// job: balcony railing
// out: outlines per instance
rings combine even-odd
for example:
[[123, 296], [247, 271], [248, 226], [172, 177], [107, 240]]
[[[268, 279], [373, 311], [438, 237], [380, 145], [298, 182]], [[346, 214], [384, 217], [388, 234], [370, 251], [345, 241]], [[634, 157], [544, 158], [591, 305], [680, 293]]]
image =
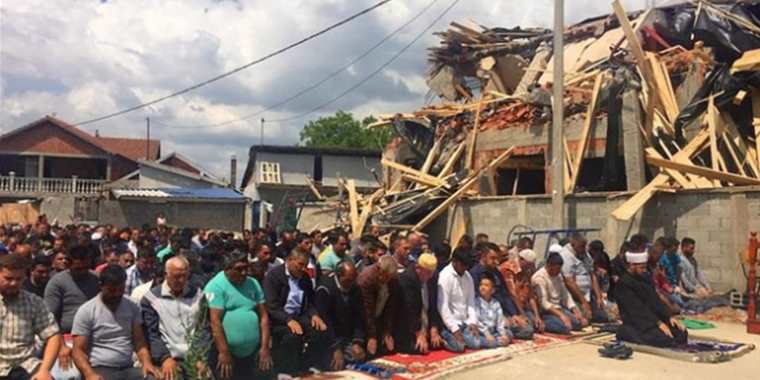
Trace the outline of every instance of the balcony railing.
[[48, 178], [26, 177], [16, 177], [12, 171], [8, 176], [0, 176], [0, 192], [13, 193], [33, 193], [56, 194], [96, 194], [103, 190], [103, 185], [108, 181], [103, 180], [85, 179], [80, 179], [75, 176], [68, 178]]

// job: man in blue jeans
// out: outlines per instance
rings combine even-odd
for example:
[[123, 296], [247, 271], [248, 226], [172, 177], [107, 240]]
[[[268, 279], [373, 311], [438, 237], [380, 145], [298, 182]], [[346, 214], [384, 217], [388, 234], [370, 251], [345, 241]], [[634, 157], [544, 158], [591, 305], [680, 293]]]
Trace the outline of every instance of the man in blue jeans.
[[445, 330], [441, 334], [444, 340], [446, 349], [453, 352], [463, 352], [465, 348], [474, 349], [480, 348], [480, 334], [478, 328], [478, 320], [475, 299], [475, 289], [471, 275], [466, 271], [471, 262], [471, 254], [468, 249], [458, 248], [453, 253], [451, 263], [442, 270], [439, 275], [437, 292], [438, 296], [437, 301], [438, 310], [445, 326]]
[[588, 325], [587, 319], [583, 317], [573, 301], [566, 287], [562, 274], [563, 259], [559, 253], [552, 252], [547, 259], [546, 265], [535, 273], [531, 278], [531, 282], [538, 296], [540, 308], [546, 331], [551, 333], [568, 334], [572, 331], [577, 331]]

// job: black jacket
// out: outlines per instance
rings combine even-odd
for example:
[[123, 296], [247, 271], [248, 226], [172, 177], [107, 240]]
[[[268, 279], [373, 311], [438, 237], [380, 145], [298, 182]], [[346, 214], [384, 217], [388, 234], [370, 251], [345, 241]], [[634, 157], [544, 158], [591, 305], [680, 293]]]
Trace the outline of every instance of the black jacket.
[[398, 280], [400, 291], [399, 293], [400, 297], [399, 303], [404, 312], [397, 315], [396, 330], [399, 334], [409, 335], [413, 336], [420, 330], [422, 322], [421, 317], [421, 313], [423, 308], [422, 291], [422, 285], [418, 277], [414, 266], [410, 266], [400, 274]]
[[333, 346], [345, 347], [347, 344], [355, 342], [363, 344], [364, 338], [363, 309], [360, 289], [355, 285], [345, 294], [339, 290], [335, 275], [323, 276], [321, 282], [316, 291], [316, 307], [320, 316], [328, 326], [327, 332]]
[[318, 313], [314, 303], [314, 291], [311, 280], [305, 272], [299, 280], [298, 284], [300, 288], [304, 293], [301, 310], [297, 315], [290, 315], [284, 310], [290, 289], [289, 281], [285, 271], [286, 263], [273, 268], [267, 272], [264, 281], [264, 289], [267, 310], [269, 314], [270, 320], [272, 326], [286, 325], [289, 320], [296, 319], [305, 316], [310, 318]]
[[658, 322], [669, 323], [670, 315], [666, 306], [660, 301], [655, 288], [648, 276], [637, 276], [626, 272], [620, 280], [616, 287], [615, 294], [623, 324], [631, 327], [640, 332], [643, 332], [657, 327]]

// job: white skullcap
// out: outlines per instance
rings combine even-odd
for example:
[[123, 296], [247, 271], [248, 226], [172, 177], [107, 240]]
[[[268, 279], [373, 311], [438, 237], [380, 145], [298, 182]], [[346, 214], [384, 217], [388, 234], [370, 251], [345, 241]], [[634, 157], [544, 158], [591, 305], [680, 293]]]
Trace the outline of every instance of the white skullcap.
[[96, 232], [91, 235], [91, 240], [100, 240], [102, 238], [102, 234], [100, 232]]
[[631, 252], [626, 252], [625, 257], [626, 257], [626, 261], [630, 264], [638, 264], [647, 263], [648, 259], [648, 253], [646, 252], [637, 253]]
[[526, 261], [531, 263], [535, 263], [537, 256], [535, 252], [533, 250], [529, 249], [522, 249], [518, 254], [519, 257]]
[[549, 253], [553, 253], [551, 252], [557, 253], [561, 253], [561, 252], [563, 248], [561, 245], [557, 244], [554, 244], [549, 247]]

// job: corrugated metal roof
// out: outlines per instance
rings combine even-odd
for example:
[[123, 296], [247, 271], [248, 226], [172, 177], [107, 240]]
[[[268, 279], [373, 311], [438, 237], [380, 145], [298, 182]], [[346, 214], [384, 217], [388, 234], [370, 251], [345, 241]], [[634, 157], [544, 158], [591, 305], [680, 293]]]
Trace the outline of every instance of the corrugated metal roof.
[[245, 198], [241, 193], [233, 189], [227, 188], [161, 188], [153, 189], [140, 188], [136, 189], [113, 189], [112, 192], [117, 199], [124, 198], [152, 198], [175, 199], [213, 199], [236, 200], [244, 200]]

